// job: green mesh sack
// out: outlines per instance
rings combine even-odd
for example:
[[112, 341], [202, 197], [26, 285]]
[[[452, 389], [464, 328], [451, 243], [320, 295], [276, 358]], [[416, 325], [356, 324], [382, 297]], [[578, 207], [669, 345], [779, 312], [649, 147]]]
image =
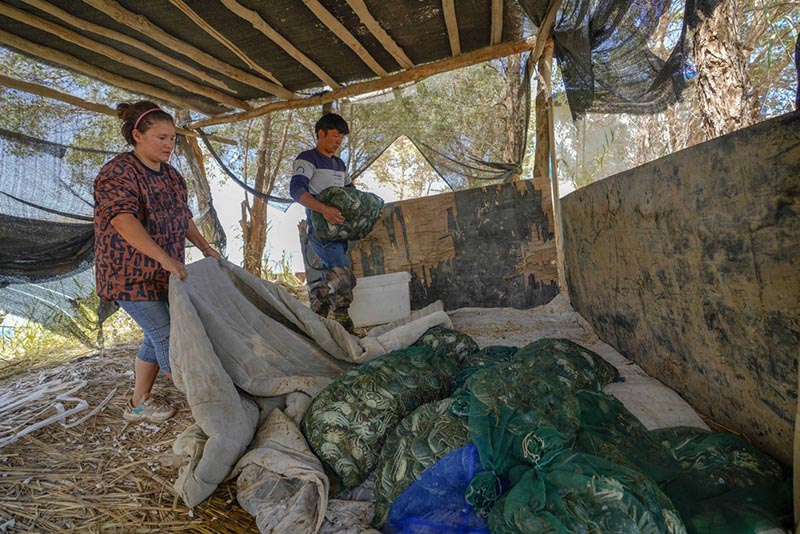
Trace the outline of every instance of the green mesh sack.
[[673, 501], [683, 517], [690, 532], [701, 534], [748, 534], [768, 531], [772, 528], [792, 528], [792, 513], [791, 486], [785, 470], [778, 462], [736, 435], [723, 433], [712, 433], [696, 428], [682, 427], [652, 431], [654, 435], [679, 463], [679, 473], [670, 481], [662, 485], [665, 492]]
[[516, 361], [511, 363], [501, 363], [482, 368], [475, 372], [453, 396], [453, 412], [467, 417], [471, 438], [477, 449], [484, 472], [475, 477], [468, 488], [467, 500], [482, 516], [487, 513], [501, 493], [502, 479], [516, 465], [536, 466], [545, 465], [556, 455], [573, 444], [578, 425], [578, 401], [565, 384], [554, 378], [541, 373], [534, 361]]
[[516, 359], [536, 360], [542, 371], [557, 376], [563, 381], [574, 391], [581, 389], [589, 389], [600, 390], [606, 385], [619, 379], [619, 374], [616, 368], [594, 352], [568, 339], [546, 338], [532, 343], [520, 349], [515, 355]]
[[478, 351], [467, 354], [462, 363], [462, 369], [456, 376], [454, 380], [454, 388], [461, 387], [466, 381], [471, 376], [481, 368], [500, 363], [508, 363], [514, 360], [514, 356], [519, 349], [517, 347], [503, 346], [489, 346]]
[[469, 335], [441, 326], [431, 328], [427, 331], [415, 342], [413, 346], [429, 347], [434, 350], [456, 358], [461, 362], [471, 354], [479, 351], [478, 345]]
[[494, 506], [488, 518], [490, 530], [493, 534], [529, 533], [544, 534], [684, 534], [686, 530], [681, 518], [669, 499], [650, 478], [638, 471], [624, 467], [594, 456], [566, 451], [548, 465], [535, 469], [519, 466], [509, 473], [510, 490]]
[[515, 355], [519, 348], [511, 346], [488, 346], [482, 349], [472, 352], [466, 356], [462, 363], [462, 367], [473, 367], [478, 368], [499, 363], [507, 363], [513, 361]]
[[361, 483], [374, 468], [386, 436], [400, 420], [421, 405], [449, 395], [451, 381], [458, 368], [458, 361], [453, 357], [435, 352], [426, 347], [411, 347], [386, 354], [348, 371], [341, 375], [313, 399], [302, 421], [301, 428], [315, 454], [331, 469], [345, 488], [351, 488]]
[[389, 435], [381, 451], [377, 469], [378, 476], [375, 488], [375, 512], [373, 523], [376, 527], [381, 527], [387, 521], [391, 507], [395, 500], [429, 468], [449, 453], [469, 443], [470, 439], [465, 418], [459, 417], [450, 412], [452, 400], [448, 398], [423, 405], [402, 420]]
[[331, 241], [358, 240], [369, 234], [380, 215], [384, 202], [380, 197], [372, 193], [361, 191], [353, 187], [329, 187], [317, 195], [316, 199], [325, 204], [337, 207], [346, 221], [342, 224], [334, 225], [329, 224], [321, 214], [315, 211], [311, 211], [311, 220], [314, 230], [321, 239]]
[[677, 462], [656, 436], [651, 433], [622, 403], [613, 397], [597, 391], [583, 390], [576, 393], [579, 403], [579, 415], [580, 427], [577, 435], [576, 450], [601, 457], [614, 463], [640, 470], [658, 483], [671, 480], [679, 473], [679, 467]]

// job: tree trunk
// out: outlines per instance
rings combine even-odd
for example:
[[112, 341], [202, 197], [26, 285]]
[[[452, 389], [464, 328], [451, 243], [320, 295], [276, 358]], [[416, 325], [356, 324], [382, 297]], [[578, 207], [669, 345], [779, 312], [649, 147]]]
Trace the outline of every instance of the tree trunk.
[[[522, 82], [521, 73], [521, 55], [512, 55], [507, 58], [505, 76], [506, 80], [503, 106], [506, 112], [506, 133], [502, 156], [503, 162], [521, 164], [520, 158], [522, 153], [524, 121], [522, 103], [520, 97], [520, 90]], [[520, 173], [516, 172], [512, 179], [516, 180], [520, 179]]]
[[537, 177], [549, 176], [550, 151], [549, 128], [548, 124], [550, 119], [548, 107], [548, 101], [551, 97], [550, 92], [550, 76], [554, 46], [554, 40], [550, 36], [545, 44], [537, 65], [538, 76], [537, 81], [535, 101], [535, 122], [536, 136], [533, 175]]
[[[267, 202], [259, 197], [253, 197], [252, 206], [243, 204], [243, 213], [241, 223], [243, 231], [244, 247], [244, 268], [256, 276], [261, 276], [262, 270], [262, 261], [267, 235]], [[267, 114], [262, 117], [257, 151], [254, 189], [267, 194], [272, 190], [268, 186], [269, 168], [268, 148], [270, 144], [270, 131], [272, 119], [272, 114]]]
[[739, 32], [737, 16], [738, 2], [734, 0], [723, 0], [713, 13], [698, 24], [694, 34], [694, 54], [697, 71], [697, 93], [705, 139], [710, 139], [756, 123], [760, 114], [760, 106], [757, 93], [747, 73], [748, 59], [739, 40]]
[[[192, 172], [188, 185], [197, 197], [198, 205], [198, 213], [193, 213], [193, 220], [203, 235], [224, 256], [226, 249], [226, 237], [214, 206], [210, 187], [205, 170], [202, 152], [196, 138], [181, 135], [177, 137], [176, 147], [186, 160]], [[180, 124], [190, 121], [190, 115], [188, 110], [177, 110], [176, 115], [176, 121]]]

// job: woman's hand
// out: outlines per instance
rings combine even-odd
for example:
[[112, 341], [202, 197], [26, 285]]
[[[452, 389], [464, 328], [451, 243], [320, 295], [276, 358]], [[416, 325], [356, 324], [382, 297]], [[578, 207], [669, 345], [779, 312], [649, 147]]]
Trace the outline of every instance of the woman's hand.
[[162, 267], [169, 272], [178, 276], [180, 280], [184, 280], [187, 278], [188, 274], [186, 267], [183, 263], [176, 260], [170, 257], [162, 262]]
[[220, 253], [217, 250], [210, 246], [208, 246], [202, 250], [204, 257], [211, 257], [215, 258], [218, 262], [220, 261], [221, 257]]

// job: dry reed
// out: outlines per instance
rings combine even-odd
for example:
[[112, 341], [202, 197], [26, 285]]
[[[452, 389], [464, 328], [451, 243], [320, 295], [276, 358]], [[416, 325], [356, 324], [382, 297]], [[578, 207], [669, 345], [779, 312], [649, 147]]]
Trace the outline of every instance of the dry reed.
[[[128, 345], [81, 357], [70, 362], [33, 370], [22, 370], [0, 380], [0, 395], [16, 394], [20, 398], [48, 383], [86, 382], [73, 396], [88, 402], [88, 409], [67, 418], [67, 423], [74, 422], [102, 403], [116, 388], [116, 393], [100, 411], [83, 422], [67, 429], [57, 421], [0, 448], [0, 525], [15, 521], [9, 532], [61, 533], [67, 530], [94, 533], [258, 533], [255, 520], [235, 502], [235, 483], [222, 484], [208, 500], [190, 511], [175, 494], [172, 485], [178, 473], [170, 452], [174, 438], [194, 422], [184, 396], [161, 376], [156, 383], [153, 394], [178, 408], [175, 417], [161, 424], [127, 422], [120, 417], [132, 386], [132, 367], [137, 346]], [[55, 415], [57, 402], [69, 410], [70, 402], [46, 397], [32, 400], [16, 408], [15, 418], [29, 425]]]

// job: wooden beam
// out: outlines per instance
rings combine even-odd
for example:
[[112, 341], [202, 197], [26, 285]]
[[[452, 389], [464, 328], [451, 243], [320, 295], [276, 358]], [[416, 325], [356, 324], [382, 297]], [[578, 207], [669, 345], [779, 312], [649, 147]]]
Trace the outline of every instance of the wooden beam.
[[[64, 102], [93, 112], [112, 116], [117, 119], [117, 114], [115, 109], [104, 104], [87, 101], [73, 95], [70, 95], [44, 86], [23, 81], [0, 74], [0, 85], [44, 97]], [[238, 143], [234, 141], [223, 137], [212, 135], [206, 135], [207, 138], [229, 145], [237, 145]], [[198, 133], [192, 130], [188, 130], [184, 128], [176, 127], [176, 133], [189, 137], [198, 137]]]
[[346, 0], [348, 4], [356, 14], [364, 25], [368, 28], [373, 35], [393, 57], [403, 69], [413, 68], [414, 64], [408, 57], [405, 52], [383, 28], [377, 20], [372, 16], [363, 0]]
[[221, 0], [222, 4], [232, 12], [243, 19], [251, 23], [254, 28], [259, 31], [285, 51], [289, 55], [318, 77], [325, 84], [334, 89], [340, 86], [331, 76], [312, 60], [293, 45], [285, 38], [268, 24], [258, 13], [243, 6], [235, 0]]
[[182, 0], [169, 0], [171, 4], [183, 13], [199, 27], [217, 41], [227, 48], [252, 69], [269, 79], [280, 86], [284, 85], [268, 70], [264, 68], [254, 61], [229, 39], [206, 21]]
[[7, 87], [44, 97], [54, 99], [97, 113], [116, 116], [116, 112], [114, 108], [106, 105], [87, 101], [75, 96], [64, 93], [44, 86], [23, 81], [0, 74], [0, 84]]
[[126, 65], [168, 81], [190, 92], [239, 109], [251, 109], [250, 105], [241, 100], [216, 90], [179, 76], [166, 70], [125, 54], [109, 46], [90, 39], [84, 36], [46, 20], [4, 3], [0, 3], [0, 14], [16, 20], [34, 28], [41, 30], [91, 51], [101, 54], [121, 64]]
[[51, 15], [80, 30], [110, 39], [140, 50], [144, 53], [195, 77], [208, 85], [212, 85], [218, 88], [233, 93], [237, 92], [222, 81], [212, 77], [206, 72], [184, 63], [169, 55], [162, 52], [139, 40], [118, 32], [76, 17], [44, 0], [22, 0], [23, 2]]
[[457, 56], [461, 54], [461, 50], [458, 26], [455, 8], [455, 0], [442, 0], [442, 8], [450, 44], [452, 56]]
[[281, 98], [289, 99], [298, 97], [294, 93], [273, 83], [240, 70], [176, 38], [153, 24], [146, 18], [125, 9], [113, 0], [82, 0], [87, 4], [122, 24], [141, 33], [144, 40], [156, 41], [178, 53], [185, 56], [202, 65], [240, 82]]
[[355, 52], [358, 57], [377, 75], [383, 77], [388, 74], [341, 22], [340, 22], [317, 0], [303, 0], [304, 3], [317, 17], [324, 24], [340, 39]]
[[490, 44], [494, 45], [499, 43], [502, 39], [503, 19], [503, 0], [492, 0], [491, 7], [491, 29]]
[[275, 102], [245, 112], [210, 118], [186, 125], [189, 129], [250, 119], [268, 113], [288, 109], [295, 109], [322, 105], [339, 99], [368, 93], [417, 81], [441, 73], [529, 50], [535, 46], [536, 36], [518, 41], [501, 43], [435, 62], [419, 66], [382, 78], [352, 84], [330, 92], [303, 99]]
[[28, 41], [5, 31], [0, 29], [0, 42], [23, 52], [79, 72], [126, 90], [155, 98], [163, 101], [172, 103], [177, 106], [195, 110], [208, 115], [214, 115], [225, 109], [218, 106], [184, 99], [176, 97], [171, 93], [163, 90], [101, 69], [63, 52], [56, 50]]

